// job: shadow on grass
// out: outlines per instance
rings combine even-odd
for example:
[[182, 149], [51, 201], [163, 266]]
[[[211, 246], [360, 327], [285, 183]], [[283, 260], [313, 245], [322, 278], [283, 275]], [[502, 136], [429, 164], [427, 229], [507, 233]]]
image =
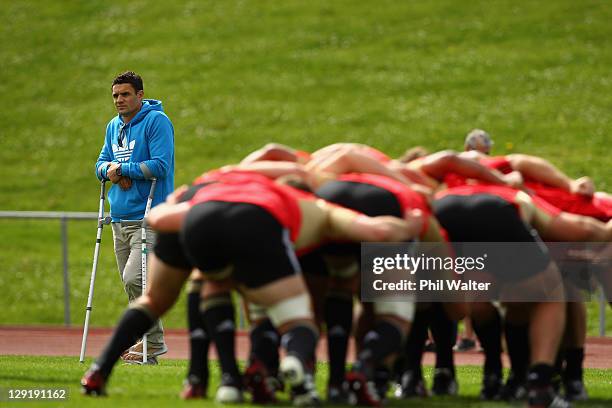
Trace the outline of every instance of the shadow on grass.
[[[452, 397], [432, 397], [424, 399], [412, 399], [406, 400], [388, 399], [384, 407], [412, 407], [423, 406], [435, 408], [468, 407], [494, 408], [499, 407], [523, 407], [526, 405], [524, 401], [515, 402], [495, 401], [484, 401], [475, 396], [456, 396]], [[582, 402], [573, 402], [572, 406], [576, 407], [601, 408], [608, 408], [612, 407], [612, 399], [595, 398]]]
[[[424, 406], [437, 408], [466, 407], [508, 407], [508, 403], [499, 402], [483, 401], [474, 396], [454, 396], [452, 397], [432, 397], [424, 399], [417, 399], [401, 400], [391, 399], [385, 406], [391, 407], [420, 406]], [[525, 404], [520, 404], [518, 406], [522, 406]]]
[[[452, 397], [442, 397], [414, 398], [402, 400], [392, 398], [388, 398], [385, 402], [384, 407], [421, 407], [421, 406], [437, 408], [464, 407], [503, 407], [514, 406], [521, 407], [525, 405], [524, 403], [511, 404], [504, 402], [499, 402], [483, 401], [476, 397], [472, 396], [454, 396]], [[345, 407], [348, 405], [334, 404], [325, 404], [325, 406], [336, 407]]]

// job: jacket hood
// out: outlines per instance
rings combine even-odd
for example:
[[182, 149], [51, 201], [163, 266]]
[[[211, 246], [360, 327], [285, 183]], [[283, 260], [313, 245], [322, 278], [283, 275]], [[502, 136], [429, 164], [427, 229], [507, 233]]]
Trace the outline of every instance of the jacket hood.
[[[162, 102], [158, 100], [152, 99], [143, 99], [142, 106], [140, 110], [136, 115], [129, 123], [131, 125], [135, 124], [139, 122], [146, 117], [147, 114], [152, 111], [158, 111], [163, 112]], [[118, 116], [120, 121], [123, 122], [123, 118], [119, 115]]]

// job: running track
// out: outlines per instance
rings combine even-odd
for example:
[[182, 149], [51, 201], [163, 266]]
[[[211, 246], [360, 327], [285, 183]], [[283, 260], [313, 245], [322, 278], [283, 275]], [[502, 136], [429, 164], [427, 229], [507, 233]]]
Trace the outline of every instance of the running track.
[[[45, 327], [23, 326], [0, 326], [0, 355], [33, 355], [56, 356], [74, 356], [77, 361], [80, 353], [82, 334], [82, 328]], [[585, 368], [612, 368], [612, 337], [604, 338], [588, 338], [586, 347]], [[183, 359], [188, 358], [188, 342], [185, 330], [170, 329], [165, 331], [169, 352], [163, 357], [174, 359]], [[89, 333], [86, 355], [92, 357], [97, 356], [112, 332], [111, 329], [92, 328]], [[482, 365], [483, 357], [481, 353], [471, 352], [455, 353], [455, 361], [457, 365]], [[248, 338], [244, 333], [238, 333], [236, 347], [239, 359], [246, 359], [249, 347]], [[320, 361], [326, 360], [326, 343], [321, 341], [318, 348], [318, 357]], [[426, 353], [424, 363], [431, 366], [434, 362], [433, 353]], [[217, 358], [213, 350], [210, 358]], [[508, 366], [508, 362], [504, 355], [504, 364]]]

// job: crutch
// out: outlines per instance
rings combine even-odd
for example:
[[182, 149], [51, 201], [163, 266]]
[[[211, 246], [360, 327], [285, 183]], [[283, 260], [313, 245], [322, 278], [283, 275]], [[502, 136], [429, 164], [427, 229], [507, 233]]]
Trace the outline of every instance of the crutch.
[[[147, 249], [146, 226], [146, 218], [150, 210], [152, 203], [157, 180], [156, 178], [152, 178], [150, 190], [145, 209], [145, 213], [143, 219], [141, 227], [141, 265], [142, 271], [141, 275], [142, 281], [142, 295], [146, 294], [147, 282], [147, 255], [148, 251]], [[145, 332], [142, 342], [143, 348], [142, 363], [147, 364], [148, 360], [147, 339], [147, 335]]]
[[103, 226], [111, 223], [111, 217], [104, 217], [105, 181], [106, 180], [102, 180], [100, 190], [100, 199], [98, 217], [98, 221], [96, 241], [90, 283], [89, 291], [86, 309], [85, 320], [83, 331], [82, 342], [80, 356], [80, 362], [83, 363], [85, 356], [88, 332], [90, 315], [92, 310], [92, 306], [95, 280], [99, 255]]

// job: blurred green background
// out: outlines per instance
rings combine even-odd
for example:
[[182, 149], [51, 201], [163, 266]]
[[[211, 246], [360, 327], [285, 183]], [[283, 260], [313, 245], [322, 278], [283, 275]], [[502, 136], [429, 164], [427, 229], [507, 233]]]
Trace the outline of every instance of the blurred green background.
[[[494, 153], [523, 152], [544, 156], [573, 176], [592, 175], [601, 190], [612, 191], [610, 164], [612, 117], [612, 3], [604, 1], [405, 1], [223, 1], [86, 1], [0, 1], [0, 210], [97, 211], [99, 184], [94, 175], [94, 165], [103, 142], [105, 125], [115, 113], [109, 87], [115, 75], [130, 68], [143, 76], [146, 97], [161, 99], [176, 131], [176, 184], [187, 183], [201, 171], [237, 160], [270, 140], [309, 150], [337, 141], [369, 143], [394, 156], [409, 147], [420, 144], [432, 149], [461, 148], [465, 133], [475, 127], [487, 129], [495, 139]], [[63, 319], [60, 231], [58, 221], [0, 220], [0, 324], [62, 323]], [[69, 224], [72, 324], [82, 324], [89, 282], [96, 229], [95, 221], [76, 221]], [[105, 229], [92, 320], [94, 326], [112, 326], [126, 302], [114, 261], [111, 232]], [[182, 302], [166, 319], [167, 327], [184, 326]], [[596, 325], [596, 314], [591, 313], [591, 333]]]

